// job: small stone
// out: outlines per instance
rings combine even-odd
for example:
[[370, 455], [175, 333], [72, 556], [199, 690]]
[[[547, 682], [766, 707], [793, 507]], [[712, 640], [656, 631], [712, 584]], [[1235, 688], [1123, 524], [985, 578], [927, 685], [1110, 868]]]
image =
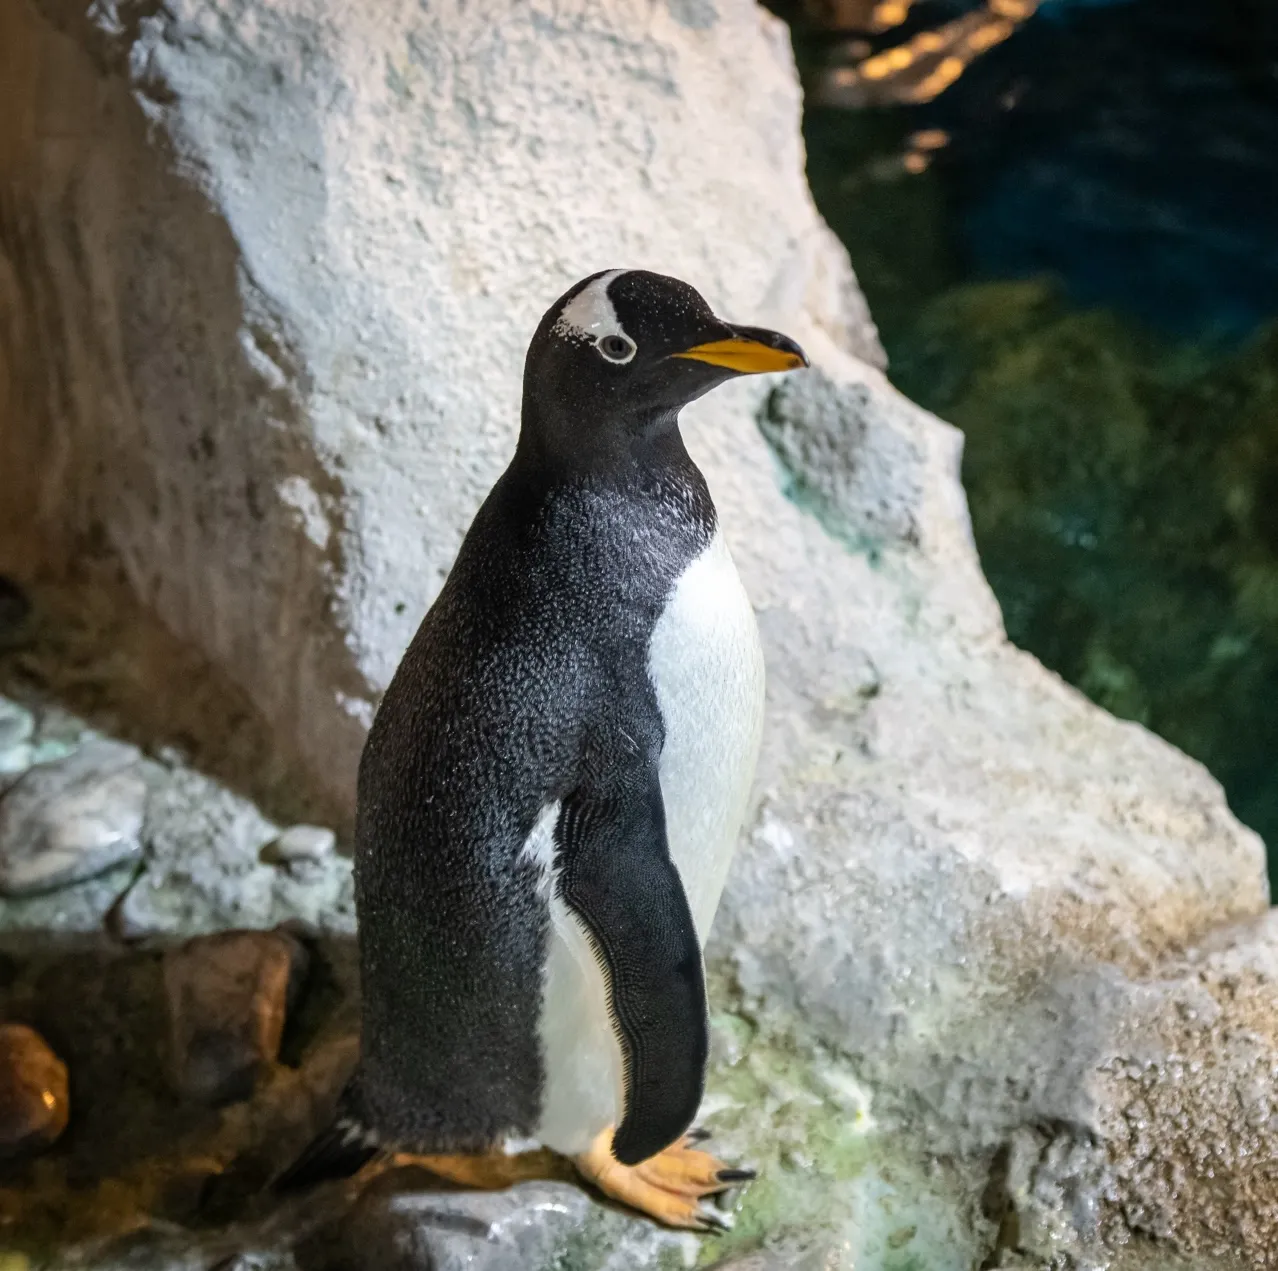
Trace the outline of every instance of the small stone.
[[264, 863], [290, 865], [296, 862], [321, 863], [333, 854], [336, 844], [336, 836], [332, 830], [324, 827], [302, 824], [289, 827], [262, 849], [260, 858]]
[[67, 1068], [38, 1033], [24, 1025], [11, 1023], [0, 1025], [0, 1159], [8, 1159], [23, 1153], [44, 1149], [53, 1144], [66, 1128], [69, 1116], [69, 1093]]
[[310, 960], [303, 945], [281, 931], [231, 931], [195, 938], [165, 955], [163, 972], [168, 1009], [171, 1071], [174, 1088], [185, 1096], [213, 1106], [248, 1097], [262, 1075], [277, 1058], [287, 1012], [299, 993]]
[[139, 753], [134, 747], [101, 738], [85, 745], [69, 758], [31, 768], [0, 799], [0, 894], [10, 897], [32, 896], [94, 877], [140, 854], [147, 788], [138, 768]]

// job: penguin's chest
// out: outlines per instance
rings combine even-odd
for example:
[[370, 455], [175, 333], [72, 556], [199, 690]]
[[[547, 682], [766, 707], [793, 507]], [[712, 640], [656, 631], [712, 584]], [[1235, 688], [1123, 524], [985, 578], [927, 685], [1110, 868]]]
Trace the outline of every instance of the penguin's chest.
[[665, 729], [659, 772], [671, 856], [681, 878], [699, 936], [704, 946], [724, 882], [747, 805], [760, 739], [763, 713], [764, 667], [754, 614], [722, 536], [717, 535], [680, 576], [655, 627], [649, 645], [648, 668]]
[[[678, 580], [653, 631], [648, 649], [648, 668], [665, 730], [659, 772], [670, 854], [680, 876], [701, 944], [705, 944], [745, 813], [762, 729], [764, 666], [753, 612], [725, 544], [717, 535]], [[584, 926], [552, 888], [548, 898], [551, 920], [539, 1030], [544, 1069], [538, 1141], [566, 1154], [584, 1151], [603, 1128], [619, 1121], [623, 1112], [622, 1061], [608, 1006], [608, 989]], [[539, 859], [549, 851], [559, 810], [557, 803], [547, 808], [527, 848]]]

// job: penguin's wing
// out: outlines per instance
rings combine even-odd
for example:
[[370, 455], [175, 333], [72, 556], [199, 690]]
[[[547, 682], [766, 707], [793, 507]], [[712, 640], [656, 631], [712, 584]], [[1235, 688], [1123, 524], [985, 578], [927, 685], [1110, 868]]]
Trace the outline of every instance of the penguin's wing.
[[622, 1164], [633, 1165], [670, 1146], [691, 1124], [702, 1097], [708, 1049], [708, 1023], [700, 945], [682, 883], [669, 854], [663, 801], [655, 761], [635, 758], [622, 774], [614, 767], [605, 781], [587, 780], [563, 800], [556, 828], [559, 895], [585, 925], [603, 970], [624, 1063], [625, 1111], [613, 1141], [613, 1153]]

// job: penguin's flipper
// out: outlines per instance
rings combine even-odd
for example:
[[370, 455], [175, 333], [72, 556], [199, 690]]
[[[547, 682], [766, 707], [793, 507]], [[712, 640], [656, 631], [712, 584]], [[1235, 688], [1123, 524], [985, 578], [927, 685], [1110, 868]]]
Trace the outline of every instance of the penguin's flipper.
[[603, 970], [624, 1063], [625, 1111], [611, 1145], [619, 1162], [633, 1166], [670, 1146], [689, 1128], [701, 1101], [708, 1050], [708, 1022], [700, 944], [683, 886], [669, 852], [662, 796], [655, 761], [621, 774], [613, 770], [604, 789], [582, 786], [564, 799], [557, 825], [558, 893], [586, 927]]
[[282, 1192], [306, 1188], [322, 1182], [352, 1176], [380, 1151], [381, 1146], [375, 1133], [365, 1125], [358, 1111], [358, 1095], [352, 1082], [343, 1092], [333, 1121], [313, 1139], [294, 1162], [283, 1170], [271, 1183], [272, 1191]]

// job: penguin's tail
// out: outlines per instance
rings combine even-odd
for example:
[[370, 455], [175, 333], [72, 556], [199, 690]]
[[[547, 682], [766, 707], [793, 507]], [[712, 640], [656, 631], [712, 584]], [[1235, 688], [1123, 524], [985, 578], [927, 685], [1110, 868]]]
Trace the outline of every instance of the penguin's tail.
[[334, 1120], [310, 1142], [297, 1159], [277, 1176], [270, 1185], [274, 1192], [283, 1192], [302, 1189], [322, 1182], [351, 1176], [378, 1153], [382, 1146], [376, 1133], [367, 1125], [362, 1110], [357, 1078], [352, 1078], [339, 1099]]

